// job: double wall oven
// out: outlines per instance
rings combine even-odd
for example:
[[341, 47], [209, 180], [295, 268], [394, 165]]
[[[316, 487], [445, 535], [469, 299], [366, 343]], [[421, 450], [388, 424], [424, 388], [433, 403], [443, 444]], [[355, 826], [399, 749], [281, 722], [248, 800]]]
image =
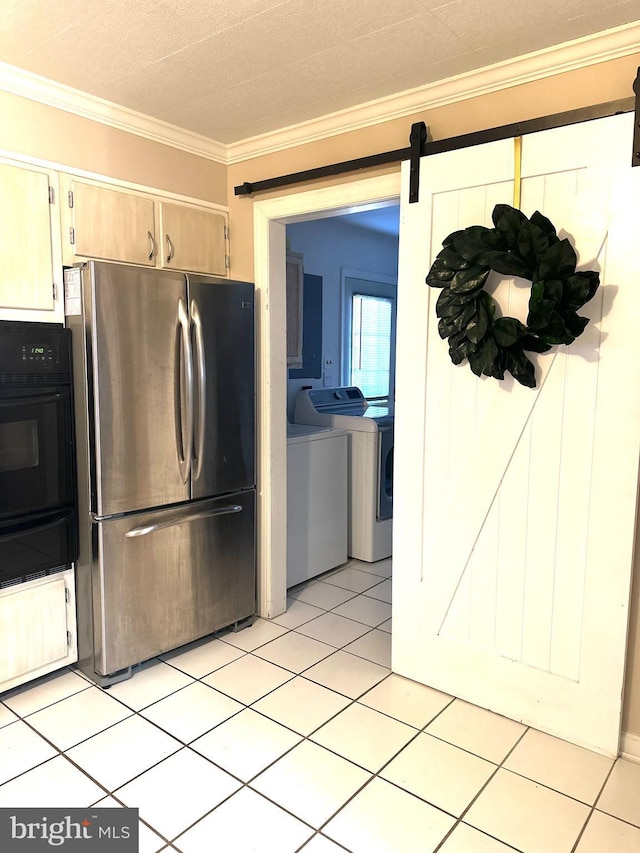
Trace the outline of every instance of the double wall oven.
[[0, 321], [0, 588], [28, 581], [64, 569], [77, 558], [77, 525], [72, 400], [70, 330], [54, 324]]

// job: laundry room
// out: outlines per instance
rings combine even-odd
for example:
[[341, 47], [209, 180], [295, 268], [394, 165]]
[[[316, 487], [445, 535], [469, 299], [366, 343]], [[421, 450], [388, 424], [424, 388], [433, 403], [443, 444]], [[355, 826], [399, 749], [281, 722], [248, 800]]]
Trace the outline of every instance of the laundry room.
[[287, 587], [291, 587], [347, 562], [351, 558], [371, 563], [391, 557], [396, 292], [397, 288], [399, 206], [394, 203], [372, 209], [363, 208], [337, 215], [287, 225], [287, 340], [288, 574]]

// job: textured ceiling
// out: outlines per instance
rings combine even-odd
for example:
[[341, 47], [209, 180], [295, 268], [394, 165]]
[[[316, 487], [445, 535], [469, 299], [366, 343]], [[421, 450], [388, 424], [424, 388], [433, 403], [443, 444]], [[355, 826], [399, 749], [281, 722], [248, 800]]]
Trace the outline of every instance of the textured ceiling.
[[106, 0], [4, 0], [0, 6], [0, 60], [7, 63], [227, 144], [254, 136], [640, 19], [640, 0], [384, 0]]

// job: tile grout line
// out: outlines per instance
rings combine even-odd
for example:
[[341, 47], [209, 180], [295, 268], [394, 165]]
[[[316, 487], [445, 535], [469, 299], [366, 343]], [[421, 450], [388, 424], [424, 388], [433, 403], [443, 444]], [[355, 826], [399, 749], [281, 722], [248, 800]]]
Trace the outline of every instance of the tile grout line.
[[[132, 709], [123, 701], [117, 698], [118, 697], [110, 696], [129, 711], [131, 712], [129, 716], [124, 719], [129, 719], [134, 715], [139, 716], [147, 722], [151, 723], [156, 728], [165, 733], [182, 745], [176, 752], [178, 752], [185, 748], [189, 749], [197, 755], [202, 755], [196, 751], [191, 745], [200, 737], [202, 737], [209, 732], [212, 731], [220, 725], [227, 721], [238, 714], [242, 711], [251, 707], [245, 703], [241, 703], [244, 707], [221, 722], [207, 731], [199, 735], [191, 741], [186, 742], [177, 737], [173, 734], [164, 729], [159, 725], [150, 720], [143, 716], [140, 712], [141, 711], [156, 704], [164, 699], [176, 694], [183, 690], [187, 687], [192, 685], [187, 684], [180, 688], [166, 695], [167, 696], [153, 702], [141, 709], [140, 710]], [[388, 678], [391, 673], [389, 673], [375, 685], [373, 685], [362, 692], [359, 696], [355, 698], [349, 697], [344, 697], [349, 699], [349, 703], [345, 707], [341, 709], [310, 732], [308, 736], [301, 735], [299, 732], [295, 732], [295, 730], [291, 729], [287, 726], [283, 726], [294, 733], [303, 739], [300, 741], [285, 752], [264, 768], [249, 781], [253, 781], [258, 776], [262, 773], [287, 754], [302, 743], [303, 740], [309, 740], [310, 736], [320, 729], [341, 712], [357, 702], [357, 700], [366, 694], [370, 690], [375, 686], [383, 681]], [[114, 798], [117, 798], [114, 792], [109, 790], [102, 784], [93, 779], [93, 777], [68, 756], [66, 755], [66, 751], [61, 750], [53, 744], [51, 745], [54, 749], [75, 767], [85, 776], [89, 779], [97, 784], [102, 790], [106, 792], [107, 796], [114, 796]], [[173, 668], [183, 673], [192, 679], [192, 684], [196, 682], [201, 682], [201, 679], [207, 677], [213, 673], [221, 669], [225, 666], [229, 665], [234, 662], [232, 660], [229, 664], [225, 664], [221, 667], [219, 667], [204, 675], [199, 678], [197, 678], [187, 673], [175, 666]], [[116, 791], [123, 787], [134, 779], [137, 778], [147, 771], [152, 769], [160, 764], [176, 753], [175, 752], [168, 756], [167, 756], [154, 764], [150, 767], [130, 779], [114, 790]], [[226, 773], [229, 773], [230, 776], [240, 782], [241, 786], [245, 787], [249, 787], [249, 783], [244, 782], [233, 774], [223, 768], [221, 768], [214, 762], [209, 759], [205, 756], [200, 757], [204, 758], [214, 766]], [[321, 661], [317, 661], [299, 672], [292, 672], [292, 678], [287, 680], [284, 684], [288, 683], [298, 676], [303, 677], [303, 673], [314, 666]], [[104, 732], [118, 724], [119, 723], [115, 723], [110, 726], [108, 726], [104, 729], [103, 729], [84, 739], [77, 744], [73, 744], [74, 747], [89, 740], [93, 737]], [[261, 647], [269, 644], [269, 642], [274, 642], [271, 640], [263, 644], [250, 651], [248, 651], [237, 646], [233, 646], [233, 644], [227, 644], [232, 646], [235, 648], [244, 653], [239, 659], [247, 654], [251, 654]], [[87, 687], [75, 692], [78, 693], [83, 692], [92, 686], [96, 686], [100, 691], [104, 693], [109, 688], [103, 688], [94, 683], [88, 679], [84, 679], [87, 681]], [[320, 659], [322, 660], [326, 660], [338, 651], [342, 650], [345, 647], [333, 647], [333, 651], [325, 658]], [[37, 710], [43, 710], [48, 707], [59, 702], [64, 701], [64, 699], [67, 699], [76, 694], [69, 694], [71, 695], [64, 698], [44, 707]], [[284, 628], [283, 633], [279, 635], [280, 637], [284, 636], [288, 633], [294, 632], [293, 629], [288, 629], [283, 626], [278, 626]], [[49, 741], [38, 731], [31, 725], [28, 727], [33, 730], [38, 736], [43, 737], [44, 740], [49, 743]], [[157, 660], [167, 664], [172, 665], [168, 661], [164, 661], [161, 657], [156, 657]], [[361, 636], [365, 636], [368, 632], [369, 633], [376, 628], [368, 625], [367, 627], [371, 629]], [[343, 696], [338, 691], [334, 691], [329, 688], [324, 687], [324, 685], [318, 685], [326, 689], [328, 689], [337, 694]], [[23, 772], [28, 772], [41, 764], [45, 763], [47, 762], [40, 762], [40, 764], [36, 765]], [[222, 638], [215, 633], [212, 636], [214, 641], [216, 639], [220, 639]], [[249, 788], [255, 793], [261, 796], [266, 796], [259, 792], [254, 790], [255, 789]], [[335, 753], [340, 759], [348, 761], [345, 757]], [[205, 815], [203, 817], [207, 816], [209, 814], [216, 808], [223, 803], [219, 803], [217, 806]], [[147, 824], [145, 820], [146, 825], [155, 832], [157, 832], [155, 828], [151, 827], [151, 825]], [[357, 593], [348, 600], [352, 600], [361, 594]], [[273, 804], [279, 808], [284, 808], [279, 804], [274, 802]], [[300, 821], [301, 819], [299, 816], [295, 815], [291, 815]], [[254, 702], [260, 701], [258, 700], [265, 697], [262, 695], [259, 699], [254, 700]], [[263, 714], [261, 715], [270, 720], [272, 719]], [[304, 679], [311, 683], [316, 684], [313, 682], [309, 679]], [[161, 833], [157, 833], [160, 837], [164, 839]], [[233, 697], [229, 697], [235, 701], [239, 701]], [[188, 830], [184, 829], [181, 834], [182, 834]], [[387, 579], [386, 578], [382, 578], [381, 582]], [[23, 774], [18, 774], [14, 779]], [[272, 802], [269, 798], [266, 797], [264, 798]], [[225, 695], [223, 691], [217, 691]], [[261, 713], [256, 709], [252, 709], [259, 713]], [[267, 695], [272, 691], [268, 691], [268, 693], [263, 695]], [[24, 721], [24, 718], [20, 717], [19, 718]], [[365, 769], [365, 772], [371, 772]], [[204, 685], [210, 687], [212, 685]], [[221, 802], [225, 802], [227, 798]], [[37, 711], [32, 712], [37, 714]], [[325, 610], [325, 612], [331, 612], [326, 610]], [[357, 620], [350, 620], [355, 622]], [[281, 722], [277, 724], [282, 725]], [[331, 749], [327, 751], [332, 752]], [[354, 764], [354, 766], [360, 766], [355, 764]], [[287, 811], [286, 808], [282, 810]], [[340, 606], [339, 604], [334, 606]], [[347, 616], [342, 618], [348, 618]], [[362, 622], [357, 624], [363, 624]], [[279, 639], [277, 637], [273, 639]], [[122, 720], [117, 722], [123, 722]], [[420, 732], [416, 732], [417, 735]], [[105, 799], [102, 796], [101, 799]], [[311, 829], [315, 829], [313, 826]], [[171, 842], [167, 842], [168, 845]], [[313, 618], [318, 618], [317, 616]], [[308, 621], [313, 621], [312, 619]], [[312, 743], [316, 742], [310, 741]], [[317, 746], [321, 745], [315, 744]], [[10, 779], [6, 781], [11, 781]], [[316, 834], [318, 832], [316, 829]], [[362, 659], [369, 660], [364, 658]], [[202, 820], [203, 818], [198, 819]], [[284, 669], [284, 667], [280, 667]]]
[[[504, 767], [504, 764], [528, 732], [530, 727], [527, 726], [507, 752], [501, 761], [495, 768], [491, 775], [480, 788], [475, 795], [463, 810], [454, 825], [436, 848], [433, 853], [437, 853], [445, 842], [460, 824], [464, 822], [464, 818], [481, 795], [496, 776], [500, 769]], [[495, 839], [517, 851], [518, 849], [500, 839]], [[468, 824], [476, 829], [473, 825]], [[522, 853], [522, 851], [517, 852]]]
[[607, 774], [593, 803], [590, 807], [589, 813], [586, 819], [570, 852], [573, 853], [577, 848], [596, 809], [597, 804], [607, 784], [617, 762], [617, 759], [613, 761]]

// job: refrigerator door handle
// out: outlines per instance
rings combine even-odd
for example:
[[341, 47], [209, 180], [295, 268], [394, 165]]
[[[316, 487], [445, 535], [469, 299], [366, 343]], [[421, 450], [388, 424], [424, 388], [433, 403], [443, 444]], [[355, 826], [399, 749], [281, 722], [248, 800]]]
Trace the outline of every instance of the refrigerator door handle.
[[181, 524], [195, 521], [215, 516], [221, 515], [238, 513], [242, 511], [242, 506], [235, 504], [230, 504], [225, 506], [209, 509], [205, 509], [197, 511], [182, 511], [171, 513], [163, 513], [159, 520], [148, 524], [132, 528], [125, 534], [125, 538], [133, 538], [147, 535], [154, 532]]
[[[187, 483], [189, 476], [193, 451], [193, 367], [191, 349], [190, 324], [184, 300], [180, 297], [178, 304], [176, 335], [175, 383], [174, 388], [175, 426], [177, 456], [180, 474], [183, 483]], [[184, 374], [184, 384], [181, 378]], [[183, 411], [185, 422], [183, 424]]]
[[193, 477], [194, 481], [198, 480], [202, 472], [206, 423], [206, 406], [207, 402], [206, 385], [206, 372], [202, 320], [197, 302], [194, 298], [191, 302], [191, 317], [195, 332], [195, 351], [196, 359], [195, 366], [198, 382], [198, 398], [197, 421], [195, 425], [194, 444], [194, 464]]

